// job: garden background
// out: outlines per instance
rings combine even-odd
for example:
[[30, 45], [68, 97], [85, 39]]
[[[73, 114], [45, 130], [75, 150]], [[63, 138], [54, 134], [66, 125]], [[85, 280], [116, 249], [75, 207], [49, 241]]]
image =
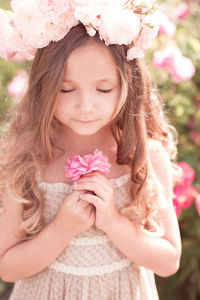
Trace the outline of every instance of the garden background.
[[[182, 239], [183, 252], [179, 271], [174, 275], [167, 278], [162, 278], [156, 277], [160, 300], [200, 300], [200, 193], [200, 77], [200, 0], [183, 1], [177, 0], [163, 0], [158, 3], [161, 9], [164, 14], [158, 37], [153, 43], [151, 50], [146, 53], [146, 60], [152, 73], [152, 79], [156, 84], [161, 97], [165, 104], [165, 109], [167, 116], [178, 132], [178, 155], [177, 159], [184, 172], [182, 182], [178, 183], [174, 190], [174, 203], [179, 221]], [[6, 126], [5, 117], [6, 113], [11, 106], [22, 97], [25, 90], [27, 79], [27, 73], [30, 67], [30, 62], [8, 61], [0, 59], [0, 136], [6, 131]], [[12, 288], [12, 284], [4, 283], [0, 278], [0, 300], [6, 300]], [[10, 9], [10, 1], [6, 0], [0, 0], [0, 7], [4, 9]]]

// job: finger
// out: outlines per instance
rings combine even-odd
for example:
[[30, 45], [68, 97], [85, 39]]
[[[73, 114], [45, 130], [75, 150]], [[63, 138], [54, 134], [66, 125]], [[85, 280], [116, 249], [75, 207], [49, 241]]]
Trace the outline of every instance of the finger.
[[102, 201], [99, 197], [89, 194], [82, 194], [81, 197], [81, 199], [86, 201], [94, 205], [96, 208], [97, 209], [102, 205]]
[[72, 194], [73, 194], [73, 201], [75, 202], [79, 202], [80, 200], [80, 195], [86, 192], [87, 191], [75, 190], [75, 188]]
[[91, 204], [86, 201], [81, 199], [80, 198], [78, 202], [77, 202], [80, 207], [84, 209], [85, 208]]
[[76, 181], [75, 190], [80, 190], [91, 191], [95, 193], [98, 197], [102, 198], [103, 201], [107, 194], [108, 195], [113, 192], [112, 187], [109, 185], [108, 185], [101, 181], [90, 181], [88, 180], [83, 182], [77, 182]]
[[88, 213], [89, 217], [90, 218], [94, 216], [95, 210], [95, 206], [93, 204], [89, 204], [87, 208]]
[[84, 178], [96, 178], [105, 182], [105, 183], [110, 181], [105, 177], [107, 176], [104, 176], [101, 172], [97, 171], [92, 171], [92, 172], [85, 174], [84, 173], [78, 181], [84, 180]]

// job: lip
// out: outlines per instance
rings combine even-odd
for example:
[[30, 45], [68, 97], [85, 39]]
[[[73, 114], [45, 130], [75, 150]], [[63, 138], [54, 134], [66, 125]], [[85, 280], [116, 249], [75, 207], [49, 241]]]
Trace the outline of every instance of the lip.
[[84, 121], [80, 120], [76, 120], [77, 122], [82, 123], [92, 123], [96, 121], [94, 120]]

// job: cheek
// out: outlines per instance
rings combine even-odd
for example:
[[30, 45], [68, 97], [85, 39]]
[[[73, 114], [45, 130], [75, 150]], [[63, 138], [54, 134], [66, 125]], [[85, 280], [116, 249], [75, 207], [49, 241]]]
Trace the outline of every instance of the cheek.
[[109, 112], [115, 113], [114, 112], [116, 109], [118, 105], [119, 101], [120, 94], [118, 93], [113, 94], [109, 99], [107, 99], [106, 105], [105, 105]]
[[65, 99], [65, 101], [62, 99], [58, 99], [55, 106], [55, 110], [54, 113], [55, 117], [59, 117], [59, 118], [63, 116], [64, 114], [66, 117], [67, 111], [69, 114], [70, 108], [69, 109], [69, 104]]

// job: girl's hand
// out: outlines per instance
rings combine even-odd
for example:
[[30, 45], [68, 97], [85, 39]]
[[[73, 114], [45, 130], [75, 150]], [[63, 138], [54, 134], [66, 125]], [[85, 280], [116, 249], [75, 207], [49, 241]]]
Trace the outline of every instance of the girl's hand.
[[72, 238], [87, 230], [94, 224], [95, 220], [95, 207], [91, 204], [86, 201], [80, 199], [80, 195], [83, 194], [83, 191], [73, 191], [72, 193], [65, 198], [60, 206], [57, 214], [55, 220], [56, 223], [58, 228], [63, 232], [63, 235], [69, 234]]
[[[82, 200], [84, 200], [94, 205], [96, 209], [96, 217], [95, 224], [98, 229], [105, 231], [108, 226], [119, 216], [119, 212], [117, 210], [115, 206], [114, 199], [114, 193], [112, 185], [106, 177], [99, 172], [96, 171], [91, 173], [83, 175], [80, 179], [75, 182], [74, 186], [75, 190], [84, 191], [85, 193], [80, 196]], [[89, 193], [93, 192], [94, 194]]]

